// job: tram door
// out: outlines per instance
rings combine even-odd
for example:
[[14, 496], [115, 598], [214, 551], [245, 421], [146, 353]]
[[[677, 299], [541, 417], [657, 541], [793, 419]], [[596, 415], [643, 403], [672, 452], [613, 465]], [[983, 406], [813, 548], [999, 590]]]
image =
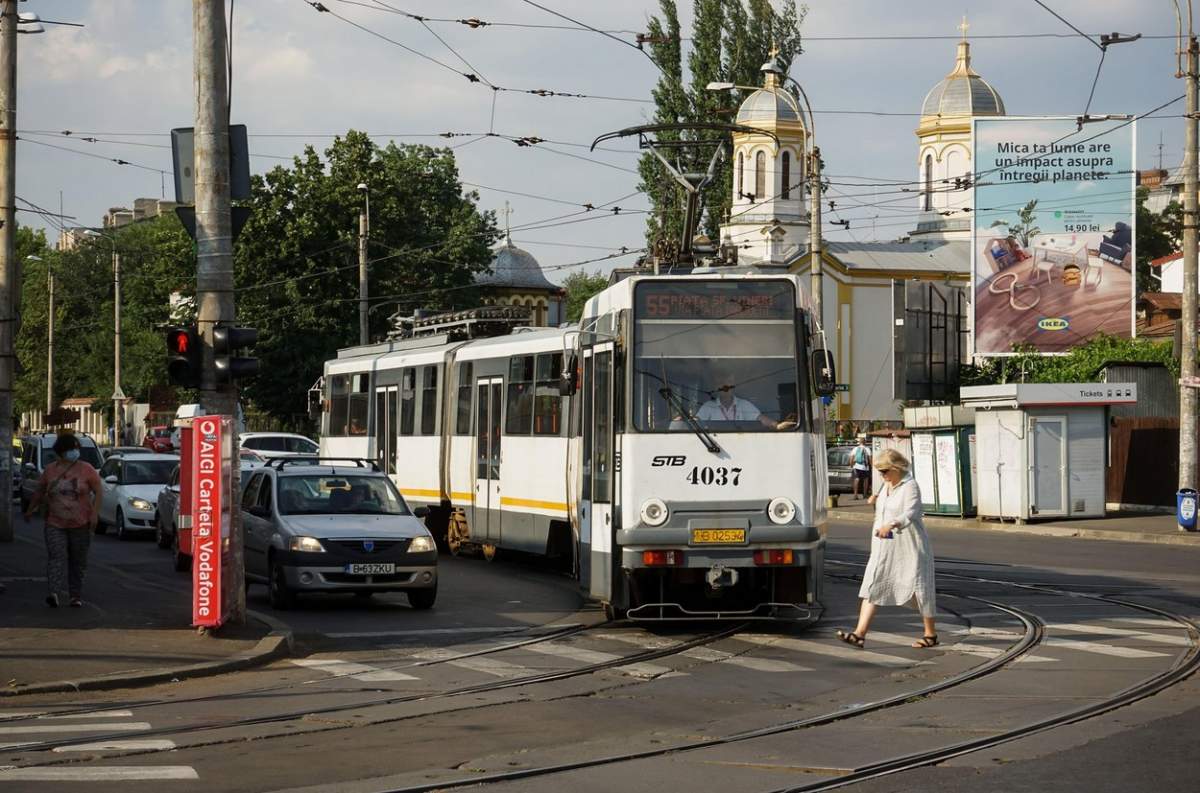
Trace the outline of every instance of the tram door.
[[585, 423], [584, 429], [585, 439], [590, 437], [590, 443], [585, 443], [585, 452], [591, 459], [584, 465], [590, 465], [590, 523], [591, 548], [590, 591], [595, 598], [610, 598], [612, 594], [612, 578], [614, 567], [613, 491], [614, 486], [613, 463], [614, 458], [612, 381], [613, 377], [613, 344], [596, 345], [592, 358], [585, 365], [585, 375], [590, 373], [585, 399], [590, 398], [590, 411], [585, 407], [585, 421], [590, 418], [590, 427]]
[[501, 452], [503, 391], [502, 378], [479, 378], [476, 383], [476, 430], [475, 437], [476, 479], [471, 526], [472, 540], [498, 545], [501, 539]]
[[1066, 420], [1065, 416], [1043, 417], [1030, 418], [1031, 463], [1030, 468], [1030, 501], [1037, 515], [1067, 515], [1066, 441]]
[[375, 427], [375, 444], [377, 459], [381, 470], [393, 477], [396, 473], [398, 398], [398, 386], [376, 388], [374, 409]]

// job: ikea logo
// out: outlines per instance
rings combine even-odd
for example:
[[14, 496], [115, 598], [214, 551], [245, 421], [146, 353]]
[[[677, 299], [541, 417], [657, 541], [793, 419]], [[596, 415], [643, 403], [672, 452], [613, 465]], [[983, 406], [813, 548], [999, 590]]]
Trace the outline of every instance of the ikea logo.
[[1069, 325], [1069, 320], [1065, 318], [1047, 317], [1038, 321], [1037, 325], [1039, 329], [1049, 331], [1059, 331], [1068, 329]]

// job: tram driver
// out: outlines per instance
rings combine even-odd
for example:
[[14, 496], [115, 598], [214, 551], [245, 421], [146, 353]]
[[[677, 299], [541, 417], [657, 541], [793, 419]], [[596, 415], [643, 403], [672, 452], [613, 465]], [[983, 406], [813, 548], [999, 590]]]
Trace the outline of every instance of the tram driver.
[[715, 397], [702, 405], [695, 414], [695, 418], [703, 423], [742, 421], [759, 421], [762, 425], [771, 429], [790, 429], [796, 426], [793, 421], [777, 421], [764, 414], [749, 400], [734, 395], [735, 385], [730, 377], [724, 377], [715, 392]]

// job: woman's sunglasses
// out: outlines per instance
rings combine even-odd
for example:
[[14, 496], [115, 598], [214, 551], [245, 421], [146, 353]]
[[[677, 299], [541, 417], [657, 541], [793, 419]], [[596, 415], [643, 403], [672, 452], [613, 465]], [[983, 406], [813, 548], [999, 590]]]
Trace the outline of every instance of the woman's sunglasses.
[[890, 467], [885, 468], [879, 468], [877, 469], [880, 475], [885, 475], [889, 473], [894, 469]]

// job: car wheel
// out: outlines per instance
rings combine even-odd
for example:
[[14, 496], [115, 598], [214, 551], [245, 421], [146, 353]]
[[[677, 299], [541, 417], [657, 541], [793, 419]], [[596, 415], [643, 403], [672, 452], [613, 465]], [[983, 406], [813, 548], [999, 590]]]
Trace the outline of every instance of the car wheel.
[[115, 521], [114, 523], [116, 536], [119, 541], [128, 541], [132, 538], [125, 525], [123, 513], [119, 508], [115, 514]]
[[407, 594], [410, 604], [414, 609], [423, 610], [431, 609], [435, 603], [437, 595], [437, 588], [435, 584], [434, 588], [409, 590]]
[[178, 572], [185, 572], [190, 571], [191, 565], [191, 557], [182, 553], [180, 548], [178, 531], [172, 533], [173, 567]]
[[157, 546], [161, 549], [167, 549], [171, 547], [171, 541], [164, 527], [160, 513], [156, 513], [156, 540]]
[[293, 608], [296, 603], [296, 593], [288, 586], [283, 565], [272, 561], [270, 566], [269, 597], [270, 603], [273, 608], [279, 610], [287, 610]]

